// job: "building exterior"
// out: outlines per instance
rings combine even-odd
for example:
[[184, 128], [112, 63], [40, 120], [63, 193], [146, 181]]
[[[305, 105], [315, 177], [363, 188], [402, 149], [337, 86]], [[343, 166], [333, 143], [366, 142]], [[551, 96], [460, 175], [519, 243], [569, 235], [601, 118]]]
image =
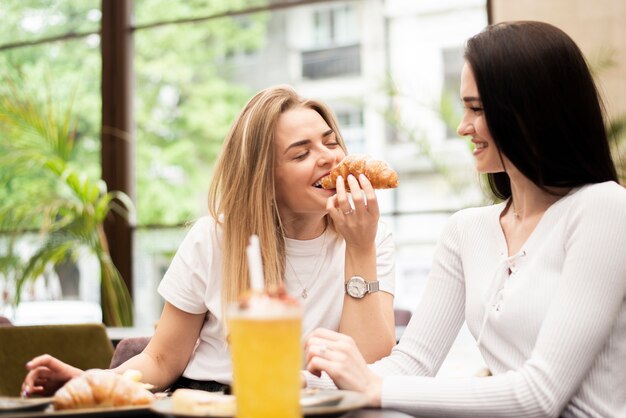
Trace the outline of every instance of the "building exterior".
[[521, 2], [514, 2], [503, 0], [490, 0], [490, 6], [493, 23], [509, 20], [536, 20], [548, 22], [560, 28], [570, 35], [582, 50], [596, 74], [596, 80], [604, 97], [609, 118], [626, 117], [626, 24], [626, 3], [622, 0], [598, 0], [593, 2], [583, 1], [555, 0], [544, 1], [540, 0], [528, 0]]

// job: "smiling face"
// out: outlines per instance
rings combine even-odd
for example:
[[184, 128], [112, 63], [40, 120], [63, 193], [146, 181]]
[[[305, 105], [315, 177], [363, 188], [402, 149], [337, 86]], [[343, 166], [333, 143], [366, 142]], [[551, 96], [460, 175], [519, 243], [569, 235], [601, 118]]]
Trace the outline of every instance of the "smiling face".
[[477, 171], [481, 173], [495, 173], [504, 171], [502, 160], [510, 168], [510, 163], [504, 154], [501, 161], [500, 154], [488, 128], [479, 93], [471, 67], [466, 62], [462, 70], [460, 94], [464, 107], [463, 117], [456, 132], [462, 136], [469, 136], [474, 146], [473, 154]]
[[312, 109], [303, 107], [297, 107], [287, 111], [280, 116], [276, 125], [275, 138], [275, 182], [276, 200], [282, 221], [287, 221], [306, 217], [313, 214], [320, 216], [326, 213], [326, 203], [328, 198], [334, 194], [335, 190], [326, 190], [317, 185], [320, 179], [324, 176], [345, 157], [345, 152], [338, 143], [336, 135], [319, 113]]

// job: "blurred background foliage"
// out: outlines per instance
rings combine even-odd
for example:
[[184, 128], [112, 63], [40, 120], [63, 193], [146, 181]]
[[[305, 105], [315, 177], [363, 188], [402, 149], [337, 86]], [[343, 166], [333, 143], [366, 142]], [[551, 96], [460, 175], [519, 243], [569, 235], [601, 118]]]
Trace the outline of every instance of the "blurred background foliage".
[[[136, 106], [137, 198], [139, 224], [178, 224], [196, 217], [200, 209], [206, 208], [206, 201], [198, 202], [194, 197], [200, 195], [199, 190], [208, 190], [211, 167], [233, 119], [252, 93], [249, 89], [229, 80], [230, 71], [228, 57], [240, 52], [259, 48], [265, 37], [265, 14], [256, 14], [252, 16], [223, 18], [191, 25], [168, 25], [137, 31], [135, 35]], [[233, 1], [173, 2], [162, 0], [146, 0], [136, 2], [135, 13], [137, 23], [187, 16], [213, 15], [228, 9], [235, 10], [252, 5], [250, 1]]]
[[[251, 93], [248, 88], [229, 81], [229, 57], [262, 46], [267, 18], [262, 12], [252, 15], [219, 18], [192, 24], [167, 24], [136, 30], [134, 47], [136, 146], [136, 200], [138, 225], [175, 225], [194, 219], [207, 203], [194, 198], [208, 188], [211, 167], [231, 122]], [[80, 36], [67, 41], [0, 50], [0, 64], [2, 79], [11, 79], [19, 90], [26, 87], [31, 91], [57, 98], [73, 97], [76, 120], [76, 145], [72, 158], [91, 179], [100, 179], [100, 125], [101, 121], [100, 82], [101, 67], [99, 36], [100, 0], [8, 0], [0, 3], [0, 38], [5, 46], [20, 42], [32, 42], [45, 37], [73, 34]], [[134, 4], [135, 23], [140, 26], [166, 20], [213, 15], [265, 3], [261, 1], [239, 0], [188, 1], [138, 0]], [[48, 187], [46, 180], [25, 173], [23, 177], [4, 181], [0, 188], [0, 200], [23, 199], [16, 194], [33, 193]], [[0, 94], [10, 94], [5, 83], [1, 83]], [[12, 140], [4, 135], [0, 142]]]
[[[138, 226], [183, 224], [206, 210], [206, 200], [198, 201], [197, 196], [206, 196], [212, 165], [232, 121], [252, 92], [230, 80], [229, 57], [255, 50], [263, 42], [267, 18], [262, 12], [247, 16], [218, 17], [198, 23], [172, 24], [171, 19], [215, 15], [225, 11], [253, 6], [264, 2], [240, 0], [188, 1], [138, 0], [134, 2], [135, 25], [151, 27], [136, 28], [134, 35], [134, 93], [136, 197], [134, 206], [121, 194], [108, 190], [101, 179], [100, 147], [101, 109], [100, 0], [7, 0], [0, 3], [0, 118], [0, 232], [6, 238], [0, 261], [0, 275], [11, 282], [14, 294], [2, 298], [12, 304], [19, 302], [21, 288], [53, 266], [75, 261], [80, 247], [89, 249], [99, 260], [104, 323], [111, 325], [132, 325], [132, 302], [117, 270], [111, 261], [101, 223], [109, 210], [137, 209], [131, 223]], [[37, 245], [27, 259], [14, 248], [15, 239], [25, 231], [38, 232]], [[53, 37], [60, 40], [38, 44], [40, 40]]]
[[[607, 129], [619, 178], [622, 185], [626, 185], [626, 114], [608, 116]], [[598, 79], [602, 73], [617, 66], [617, 51], [605, 47], [595, 48], [588, 58], [590, 67], [595, 78]], [[600, 90], [600, 94], [604, 96], [606, 93]]]
[[[108, 242], [104, 232], [104, 221], [110, 211], [114, 210], [129, 219], [133, 212], [133, 204], [127, 196], [120, 192], [109, 192], [103, 180], [90, 178], [82, 171], [74, 153], [77, 130], [71, 102], [67, 104], [49, 97], [43, 102], [25, 86], [19, 87], [9, 79], [5, 79], [4, 90], [0, 96], [0, 133], [4, 139], [0, 144], [0, 178], [8, 187], [6, 199], [0, 201], [0, 232], [8, 236], [7, 251], [0, 254], [0, 274], [12, 281], [13, 296], [10, 305], [18, 306], [24, 286], [40, 278], [50, 267], [76, 260], [81, 249], [88, 249], [97, 259], [100, 270], [100, 281], [103, 321], [112, 326], [130, 326], [133, 322], [132, 300], [121, 276], [111, 259]], [[15, 252], [15, 239], [35, 227], [39, 230], [39, 238], [31, 249], [30, 257], [23, 259]]]

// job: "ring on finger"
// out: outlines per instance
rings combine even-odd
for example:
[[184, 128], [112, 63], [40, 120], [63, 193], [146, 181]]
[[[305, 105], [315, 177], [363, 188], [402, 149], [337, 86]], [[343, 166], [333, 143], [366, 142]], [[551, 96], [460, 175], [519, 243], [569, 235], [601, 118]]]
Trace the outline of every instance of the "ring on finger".
[[327, 350], [327, 349], [326, 345], [321, 345], [319, 348], [319, 354], [320, 356], [324, 356]]
[[354, 211], [355, 210], [351, 209], [347, 211], [344, 211], [343, 214], [345, 215], [349, 215], [353, 213]]

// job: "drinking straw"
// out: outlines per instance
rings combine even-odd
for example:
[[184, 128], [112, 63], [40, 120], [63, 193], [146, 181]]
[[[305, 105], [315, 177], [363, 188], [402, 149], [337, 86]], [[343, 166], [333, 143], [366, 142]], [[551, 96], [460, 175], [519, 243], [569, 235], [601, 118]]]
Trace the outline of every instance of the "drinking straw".
[[250, 236], [250, 242], [246, 250], [248, 262], [251, 290], [258, 292], [264, 292], [264, 281], [262, 265], [262, 260], [259, 241], [259, 237], [255, 234]]

